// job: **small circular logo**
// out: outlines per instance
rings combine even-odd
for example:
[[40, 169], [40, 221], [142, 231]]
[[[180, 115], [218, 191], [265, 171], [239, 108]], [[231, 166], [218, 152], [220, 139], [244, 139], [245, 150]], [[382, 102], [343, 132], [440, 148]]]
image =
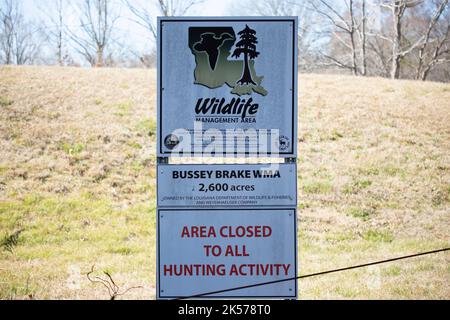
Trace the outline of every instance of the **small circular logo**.
[[164, 140], [164, 145], [170, 150], [174, 149], [180, 142], [179, 138], [175, 135], [173, 134], [168, 134]]
[[285, 151], [289, 149], [290, 145], [290, 141], [288, 137], [284, 136], [280, 136], [278, 144], [278, 147], [280, 151]]

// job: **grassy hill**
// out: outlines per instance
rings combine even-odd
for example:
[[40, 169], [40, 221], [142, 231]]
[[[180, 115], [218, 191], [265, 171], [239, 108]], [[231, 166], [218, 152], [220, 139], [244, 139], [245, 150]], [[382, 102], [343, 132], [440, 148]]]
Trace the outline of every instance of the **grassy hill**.
[[[35, 67], [0, 67], [0, 298], [86, 298], [109, 298], [102, 284], [88, 282], [86, 274], [94, 264], [98, 276], [106, 269], [121, 288], [140, 286], [122, 297], [148, 299], [155, 297], [155, 157], [156, 79], [154, 70], [90, 69]], [[448, 246], [450, 242], [450, 85], [446, 84], [322, 75], [300, 75], [299, 102], [299, 273], [303, 274]], [[450, 253], [441, 254], [299, 281], [300, 298], [427, 298], [448, 299], [450, 295]]]

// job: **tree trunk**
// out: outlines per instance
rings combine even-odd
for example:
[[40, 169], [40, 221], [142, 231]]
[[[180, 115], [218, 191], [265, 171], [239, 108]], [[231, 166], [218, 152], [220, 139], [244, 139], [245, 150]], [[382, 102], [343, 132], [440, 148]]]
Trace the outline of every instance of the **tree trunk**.
[[400, 63], [401, 59], [400, 56], [395, 56], [392, 61], [391, 78], [394, 79], [399, 79], [400, 75]]
[[358, 72], [357, 63], [356, 58], [357, 60], [356, 46], [354, 36], [355, 38], [355, 29], [356, 31], [353, 9], [353, 0], [350, 0], [349, 6], [351, 23], [351, 27], [350, 36], [351, 40], [352, 56], [352, 74], [356, 76]]
[[392, 55], [391, 78], [394, 79], [398, 79], [400, 76], [400, 72], [401, 54], [400, 56], [402, 34], [401, 21], [406, 5], [404, 2], [399, 0], [394, 2], [393, 8], [394, 32], [394, 36], [392, 50]]
[[239, 83], [242, 85], [245, 83], [247, 84], [251, 83], [255, 85], [257, 84], [252, 80], [250, 69], [249, 66], [248, 55], [246, 52], [244, 55], [244, 71], [242, 77], [238, 82]]
[[362, 3], [362, 52], [361, 50], [362, 56], [362, 65], [361, 74], [366, 77], [367, 72], [367, 68], [366, 49], [366, 28], [367, 24], [366, 9], [366, 0], [363, 0]]
[[63, 66], [62, 48], [62, 34], [63, 33], [59, 32], [58, 37], [57, 54], [58, 64], [59, 66]]
[[5, 64], [8, 65], [12, 64], [11, 54], [8, 50], [6, 53], [5, 60]]
[[420, 77], [420, 78], [422, 81], [426, 81], [428, 77], [429, 73], [431, 69], [430, 65], [429, 67], [428, 65], [422, 73]]
[[97, 62], [96, 67], [103, 67], [104, 65], [104, 48], [102, 47], [98, 47], [97, 54]]
[[58, 51], [57, 53], [58, 57], [58, 62], [59, 66], [63, 66], [63, 55], [62, 51], [63, 33], [63, 22], [62, 5], [62, 1], [60, 0], [58, 3], [59, 24], [58, 29], [59, 27], [58, 34]]

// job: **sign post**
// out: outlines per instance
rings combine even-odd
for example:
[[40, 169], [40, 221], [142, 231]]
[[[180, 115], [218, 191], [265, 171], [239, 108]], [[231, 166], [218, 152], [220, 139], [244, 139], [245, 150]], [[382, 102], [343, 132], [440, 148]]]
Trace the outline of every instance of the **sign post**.
[[[297, 295], [297, 280], [291, 280], [256, 286], [252, 285], [297, 277], [297, 177], [296, 173], [297, 137], [297, 17], [158, 18], [158, 100], [157, 157], [157, 299], [169, 299], [202, 295], [201, 298], [282, 298], [295, 299]], [[169, 164], [169, 157], [223, 157], [284, 158], [286, 163], [234, 164]]]

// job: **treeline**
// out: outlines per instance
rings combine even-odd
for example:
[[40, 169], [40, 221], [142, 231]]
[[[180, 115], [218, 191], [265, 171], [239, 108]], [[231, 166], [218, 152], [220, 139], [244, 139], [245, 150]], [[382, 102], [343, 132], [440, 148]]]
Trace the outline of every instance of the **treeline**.
[[[227, 9], [229, 15], [299, 16], [299, 32], [300, 70], [312, 72], [343, 72], [355, 75], [438, 81], [450, 81], [450, 0], [288, 0], [234, 0]], [[155, 67], [156, 16], [167, 16], [201, 15], [203, 7], [215, 5], [213, 0], [68, 0], [36, 1], [34, 10], [26, 10], [22, 0], [0, 0], [0, 64], [35, 64], [103, 67], [107, 66], [130, 67]], [[123, 30], [123, 25], [127, 25], [131, 31], [135, 27], [145, 31], [146, 37], [145, 41], [152, 45], [142, 49], [135, 46], [136, 41]]]

